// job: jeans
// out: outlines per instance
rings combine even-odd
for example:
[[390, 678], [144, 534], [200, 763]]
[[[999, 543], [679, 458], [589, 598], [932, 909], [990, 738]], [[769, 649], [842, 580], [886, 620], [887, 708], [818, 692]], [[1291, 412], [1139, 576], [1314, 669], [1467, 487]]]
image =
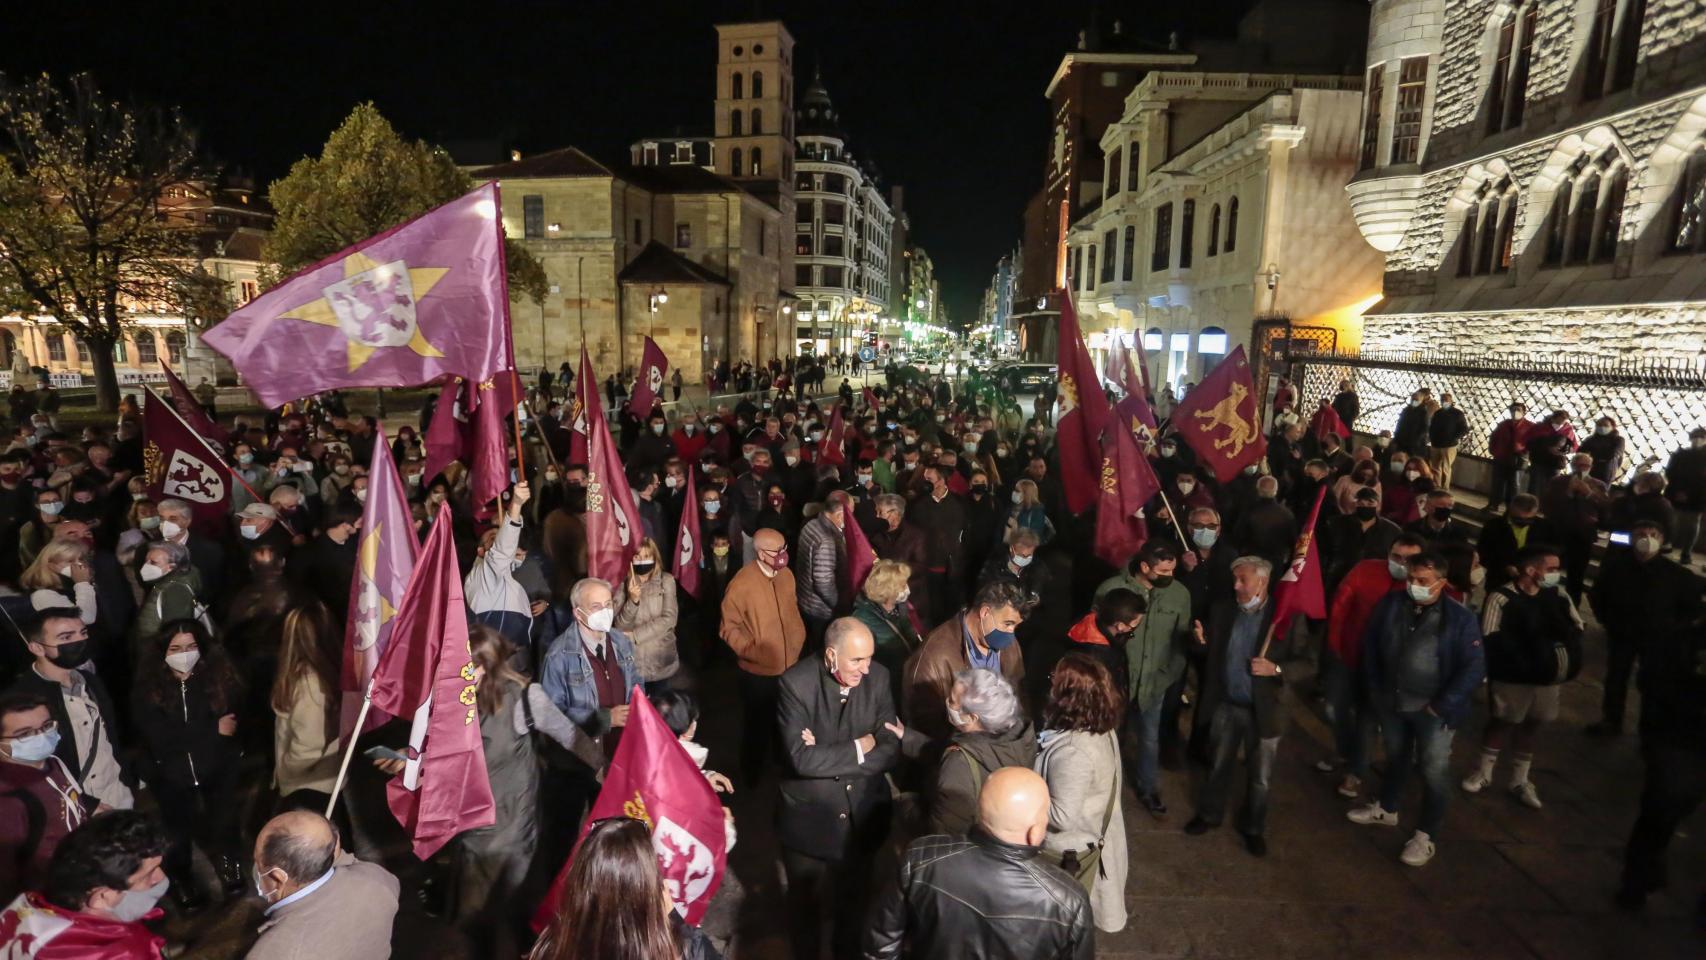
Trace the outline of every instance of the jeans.
[[1201, 791], [1196, 816], [1209, 824], [1218, 826], [1223, 820], [1239, 749], [1243, 748], [1246, 773], [1246, 796], [1239, 830], [1247, 835], [1260, 836], [1264, 833], [1269, 799], [1270, 780], [1280, 737], [1260, 738], [1253, 707], [1224, 702], [1217, 706], [1210, 722], [1212, 762], [1210, 771]]
[[1135, 756], [1135, 767], [1129, 774], [1138, 797], [1156, 795], [1159, 789], [1159, 759], [1161, 727], [1165, 716], [1164, 699], [1145, 709], [1134, 703], [1128, 710], [1127, 719], [1129, 733]]
[[1625, 891], [1644, 894], [1663, 888], [1667, 882], [1666, 851], [1676, 830], [1706, 798], [1706, 756], [1698, 748], [1660, 742], [1647, 744], [1643, 750], [1646, 767], [1639, 816], [1632, 829], [1626, 849], [1622, 883]]
[[1345, 763], [1345, 773], [1360, 778], [1366, 778], [1373, 750], [1377, 726], [1375, 716], [1368, 703], [1360, 672], [1346, 665], [1337, 655], [1326, 649], [1322, 658], [1322, 674], [1326, 686], [1327, 714], [1332, 724], [1337, 754]]
[[1380, 798], [1381, 807], [1388, 812], [1398, 813], [1409, 777], [1413, 755], [1423, 777], [1423, 803], [1417, 829], [1436, 839], [1445, 814], [1446, 803], [1451, 791], [1449, 763], [1454, 732], [1442, 719], [1424, 711], [1406, 712], [1383, 711], [1382, 724], [1388, 767]]

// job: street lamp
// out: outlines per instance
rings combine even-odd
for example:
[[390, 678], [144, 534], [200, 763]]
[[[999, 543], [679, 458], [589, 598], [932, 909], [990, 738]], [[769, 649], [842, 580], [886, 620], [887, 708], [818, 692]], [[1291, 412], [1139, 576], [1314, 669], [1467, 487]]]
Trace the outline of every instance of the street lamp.
[[661, 288], [649, 294], [649, 302], [650, 312], [655, 315], [661, 305], [667, 304], [668, 300], [667, 293]]

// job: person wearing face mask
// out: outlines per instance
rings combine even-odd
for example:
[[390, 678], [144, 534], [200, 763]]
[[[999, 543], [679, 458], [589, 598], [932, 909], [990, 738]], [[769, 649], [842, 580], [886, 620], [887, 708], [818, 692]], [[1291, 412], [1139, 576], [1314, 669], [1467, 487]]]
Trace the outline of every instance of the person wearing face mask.
[[1487, 571], [1486, 590], [1491, 593], [1517, 577], [1516, 557], [1530, 544], [1554, 544], [1562, 541], [1561, 533], [1550, 519], [1540, 515], [1540, 498], [1524, 493], [1513, 497], [1506, 512], [1486, 520], [1476, 548]]
[[638, 545], [623, 584], [614, 626], [630, 639], [635, 649], [637, 675], [649, 693], [662, 689], [680, 668], [676, 631], [678, 614], [676, 580], [662, 568], [660, 548], [655, 540], [646, 538]]
[[544, 657], [540, 682], [555, 706], [592, 737], [603, 737], [607, 757], [615, 748], [615, 736], [605, 737], [626, 724], [630, 691], [638, 676], [633, 645], [626, 634], [614, 628], [617, 601], [614, 588], [605, 580], [589, 577], [578, 582], [569, 593], [574, 622], [552, 641]]
[[1117, 680], [1129, 693], [1129, 709], [1122, 725], [1136, 762], [1126, 771], [1141, 804], [1159, 821], [1168, 812], [1160, 793], [1159, 768], [1163, 744], [1176, 753], [1178, 737], [1178, 709], [1187, 669], [1186, 653], [1194, 636], [1190, 591], [1176, 579], [1180, 553], [1165, 541], [1147, 541], [1121, 573], [1103, 582], [1097, 590], [1097, 606], [1117, 591], [1128, 591], [1140, 601], [1143, 615], [1133, 620], [1123, 644], [1125, 665]]
[[1423, 388], [1412, 395], [1409, 403], [1400, 413], [1393, 431], [1393, 447], [1414, 457], [1426, 456], [1431, 416], [1429, 405], [1432, 400], [1432, 389]]
[[1624, 730], [1628, 685], [1638, 658], [1642, 660], [1642, 672], [1651, 669], [1642, 655], [1650, 639], [1669, 635], [1678, 625], [1692, 622], [1699, 614], [1701, 593], [1698, 582], [1679, 565], [1661, 555], [1666, 529], [1654, 521], [1637, 521], [1629, 531], [1630, 546], [1608, 550], [1600, 564], [1590, 595], [1594, 615], [1607, 632], [1607, 658], [1601, 720], [1587, 727], [1589, 736], [1617, 736]]
[[118, 718], [104, 681], [97, 675], [78, 668], [88, 663], [93, 652], [86, 627], [74, 607], [42, 610], [33, 624], [25, 625], [24, 640], [34, 663], [14, 680], [7, 692], [37, 696], [46, 702], [59, 737], [53, 753], [90, 795], [114, 809], [130, 809], [133, 805], [130, 775], [120, 762], [113, 735]]
[[1385, 557], [1402, 531], [1396, 523], [1378, 515], [1379, 494], [1366, 486], [1353, 493], [1353, 508], [1345, 514], [1327, 519], [1320, 543], [1325, 595], [1332, 596], [1338, 584], [1351, 569], [1363, 561]]
[[85, 624], [96, 623], [98, 608], [89, 548], [81, 542], [54, 539], [48, 543], [18, 579], [18, 586], [28, 591], [33, 609], [40, 610], [73, 606], [79, 610]]
[[92, 816], [60, 843], [48, 867], [46, 882], [39, 890], [21, 894], [0, 913], [0, 953], [37, 960], [160, 960], [166, 942], [146, 925], [163, 919], [157, 905], [170, 886], [160, 866], [167, 842], [154, 820], [139, 813], [116, 811]]
[[1554, 410], [1550, 416], [1533, 430], [1528, 439], [1530, 463], [1529, 492], [1542, 495], [1550, 479], [1569, 469], [1571, 456], [1580, 444], [1568, 413], [1562, 410]]
[[1031, 598], [1016, 580], [998, 579], [981, 585], [969, 605], [928, 633], [922, 646], [909, 657], [903, 671], [903, 716], [908, 726], [934, 740], [946, 739], [952, 730], [943, 707], [953, 685], [953, 677], [965, 669], [976, 667], [999, 672], [1020, 694], [1027, 666], [1015, 633], [1030, 611]]
[[1679, 553], [1678, 560], [1685, 568], [1695, 564], [1694, 553], [1701, 539], [1702, 517], [1706, 512], [1706, 426], [1698, 426], [1690, 430], [1687, 444], [1671, 453], [1664, 470], [1667, 497], [1675, 511], [1675, 525], [1671, 537], [1671, 544]]
[[1297, 517], [1279, 498], [1281, 485], [1275, 476], [1266, 475], [1259, 478], [1255, 486], [1257, 499], [1241, 513], [1229, 532], [1229, 543], [1239, 555], [1255, 555], [1267, 559], [1273, 568], [1289, 565], [1297, 539], [1299, 523]]
[[318, 813], [293, 810], [270, 819], [256, 838], [252, 859], [255, 893], [266, 905], [258, 939], [246, 956], [255, 960], [297, 960], [311, 956], [319, 960], [354, 960], [390, 957], [393, 926], [398, 907], [399, 880], [378, 864], [361, 861], [342, 849], [337, 828]]
[[921, 645], [922, 640], [915, 627], [910, 585], [911, 569], [906, 563], [880, 558], [871, 568], [861, 592], [854, 602], [852, 615], [870, 630], [874, 638], [876, 662], [883, 665], [889, 676], [892, 696], [900, 703], [902, 674], [906, 658]]
[[161, 814], [172, 843], [165, 865], [177, 903], [186, 913], [198, 910], [204, 903], [191, 870], [192, 844], [199, 843], [208, 854], [227, 898], [243, 891], [238, 816], [242, 807], [237, 798], [240, 752], [236, 712], [242, 695], [238, 676], [223, 649], [199, 622], [183, 620], [167, 623], [143, 648], [131, 704], [133, 724], [140, 738], [147, 782], [160, 804]]
[[464, 580], [464, 596], [475, 622], [492, 627], [519, 649], [529, 649], [529, 631], [533, 618], [544, 612], [545, 603], [531, 601], [525, 587], [516, 580], [515, 572], [527, 559], [527, 550], [520, 544], [525, 507], [531, 498], [530, 486], [523, 481], [507, 491], [507, 504], [497, 526], [483, 534], [476, 552], [476, 560]]
[[21, 525], [17, 533], [17, 570], [29, 567], [43, 546], [52, 539], [53, 527], [59, 523], [66, 506], [62, 494], [55, 488], [47, 488], [38, 491], [35, 496], [35, 511], [33, 516]]
[[755, 782], [775, 747], [774, 717], [779, 677], [799, 659], [808, 633], [798, 605], [798, 586], [789, 565], [788, 544], [780, 531], [762, 527], [752, 538], [754, 561], [741, 567], [728, 584], [721, 605], [721, 637], [735, 656], [740, 669], [739, 686], [743, 705], [742, 768], [748, 782]]
[[1433, 413], [1428, 425], [1428, 463], [1439, 486], [1451, 490], [1451, 478], [1460, 442], [1470, 432], [1466, 416], [1456, 403], [1454, 396], [1449, 390], [1441, 393], [1439, 409]]
[[1463, 790], [1476, 795], [1493, 784], [1496, 767], [1507, 741], [1513, 755], [1511, 793], [1523, 805], [1539, 810], [1543, 804], [1529, 776], [1539, 728], [1558, 717], [1560, 685], [1574, 679], [1582, 664], [1583, 623], [1568, 594], [1561, 589], [1563, 574], [1559, 549], [1531, 543], [1517, 558], [1518, 577], [1487, 596], [1482, 616], [1492, 708], [1484, 734], [1479, 765], [1462, 783]]
[[930, 610], [926, 611], [925, 624], [941, 623], [951, 618], [961, 602], [966, 574], [966, 548], [964, 536], [968, 521], [964, 499], [951, 491], [948, 481], [949, 470], [941, 466], [930, 464], [920, 468], [918, 475], [922, 492], [912, 502], [909, 508], [912, 523], [923, 533], [926, 548], [925, 569]]
[[1488, 448], [1493, 464], [1493, 487], [1489, 499], [1489, 509], [1502, 512], [1515, 494], [1523, 491], [1520, 487], [1520, 474], [1528, 468], [1529, 441], [1540, 425], [1528, 420], [1526, 405], [1512, 402], [1508, 411], [1509, 417], [1496, 425], [1489, 438]]
[[666, 418], [660, 410], [654, 410], [646, 421], [645, 426], [624, 459], [629, 466], [640, 467], [661, 468], [664, 462], [680, 453], [671, 439]]
[[1601, 528], [1609, 518], [1611, 510], [1611, 495], [1606, 483], [1591, 476], [1592, 457], [1585, 453], [1577, 453], [1571, 459], [1570, 472], [1549, 479], [1541, 494], [1541, 509], [1558, 527], [1563, 539], [1550, 542], [1562, 547], [1566, 586], [1573, 600], [1579, 604], [1582, 599], [1587, 569]]
[[844, 595], [849, 575], [845, 525], [852, 521], [844, 496], [837, 491], [826, 499], [817, 515], [805, 524], [798, 538], [799, 567], [796, 579], [800, 612], [806, 624], [808, 641], [813, 648], [819, 647], [830, 620], [851, 600]]
[[1433, 489], [1423, 498], [1420, 518], [1406, 525], [1404, 529], [1422, 536], [1432, 544], [1447, 542], [1470, 543], [1475, 539], [1475, 531], [1465, 523], [1455, 518], [1455, 498], [1451, 492], [1443, 489]]
[[225, 551], [217, 541], [193, 532], [193, 512], [189, 504], [182, 500], [168, 498], [160, 501], [157, 512], [161, 520], [159, 530], [161, 541], [175, 543], [187, 549], [193, 565], [201, 576], [201, 592], [198, 596], [205, 603], [223, 595], [225, 583]]
[[41, 889], [47, 879], [48, 864], [55, 850], [70, 832], [101, 809], [99, 800], [85, 792], [72, 772], [55, 754], [61, 735], [44, 699], [37, 694], [20, 692], [0, 695], [0, 899], [7, 899], [24, 889]]
[[1392, 462], [1395, 468], [1388, 473], [1387, 480], [1382, 489], [1381, 515], [1402, 527], [1415, 522], [1423, 517], [1421, 499], [1434, 489], [1432, 470], [1421, 457], [1411, 457], [1401, 461], [1395, 457]]
[[1273, 566], [1261, 556], [1242, 556], [1232, 562], [1233, 584], [1232, 596], [1216, 599], [1206, 631], [1200, 621], [1193, 622], [1194, 643], [1207, 652], [1199, 709], [1209, 720], [1212, 766], [1199, 794], [1195, 815], [1185, 828], [1186, 834], [1201, 835], [1219, 826], [1224, 818], [1240, 747], [1246, 774], [1246, 792], [1237, 825], [1248, 851], [1255, 856], [1266, 856], [1265, 826], [1272, 769], [1283, 730], [1285, 684], [1279, 662], [1290, 655], [1291, 630], [1268, 637], [1274, 612], [1268, 596]]
[[163, 541], [149, 547], [138, 577], [145, 584], [146, 592], [132, 628], [133, 641], [138, 645], [145, 644], [153, 638], [165, 623], [181, 620], [206, 618], [208, 609], [198, 600], [201, 584], [200, 572], [191, 564], [188, 551], [179, 544]]
[[699, 412], [690, 408], [681, 413], [680, 423], [671, 434], [670, 439], [676, 455], [686, 462], [694, 462], [707, 447], [709, 440]]
[[1486, 673], [1481, 631], [1472, 612], [1446, 595], [1445, 560], [1438, 553], [1426, 552], [1408, 558], [1405, 591], [1386, 595], [1374, 609], [1364, 641], [1363, 673], [1384, 734], [1387, 767], [1378, 800], [1346, 813], [1351, 823], [1397, 827], [1411, 765], [1419, 768], [1423, 781], [1422, 806], [1415, 830], [1399, 857], [1407, 866], [1422, 867], [1434, 856], [1450, 793], [1450, 757], [1453, 734], [1469, 717], [1471, 697]]
[[1578, 453], [1589, 455], [1592, 461], [1590, 476], [1609, 485], [1615, 483], [1622, 472], [1626, 448], [1626, 439], [1618, 430], [1616, 420], [1611, 415], [1602, 415], [1595, 423], [1593, 433], [1581, 442]]

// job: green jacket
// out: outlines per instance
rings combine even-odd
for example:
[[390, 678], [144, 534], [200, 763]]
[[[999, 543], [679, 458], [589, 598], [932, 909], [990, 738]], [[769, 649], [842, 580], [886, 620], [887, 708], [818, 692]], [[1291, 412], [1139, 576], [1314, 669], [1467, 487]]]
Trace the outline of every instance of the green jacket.
[[1097, 599], [1116, 588], [1128, 589], [1144, 597], [1148, 605], [1144, 619], [1126, 645], [1131, 703], [1141, 709], [1150, 709], [1161, 701], [1167, 689], [1183, 675], [1186, 668], [1185, 651], [1193, 636], [1190, 593], [1188, 589], [1176, 580], [1163, 588], [1154, 590], [1126, 570], [1101, 583], [1096, 592]]
[[151, 584], [138, 612], [133, 628], [133, 638], [138, 647], [148, 644], [165, 624], [179, 619], [198, 619], [205, 616], [205, 609], [195, 599], [202, 587], [199, 571], [187, 566], [181, 570], [175, 570]]

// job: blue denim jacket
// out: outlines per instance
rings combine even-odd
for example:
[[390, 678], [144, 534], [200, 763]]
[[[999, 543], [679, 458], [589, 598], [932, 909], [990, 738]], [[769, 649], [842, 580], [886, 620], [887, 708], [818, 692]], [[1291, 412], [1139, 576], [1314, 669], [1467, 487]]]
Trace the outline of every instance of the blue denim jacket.
[[[600, 736], [609, 729], [609, 711], [600, 709], [592, 667], [580, 634], [580, 625], [577, 620], [552, 641], [545, 655], [540, 680], [543, 689], [554, 705], [573, 721], [593, 736]], [[633, 646], [624, 634], [613, 629], [606, 633], [606, 642], [612, 644], [623, 675], [623, 688], [630, 692], [637, 679]]]

